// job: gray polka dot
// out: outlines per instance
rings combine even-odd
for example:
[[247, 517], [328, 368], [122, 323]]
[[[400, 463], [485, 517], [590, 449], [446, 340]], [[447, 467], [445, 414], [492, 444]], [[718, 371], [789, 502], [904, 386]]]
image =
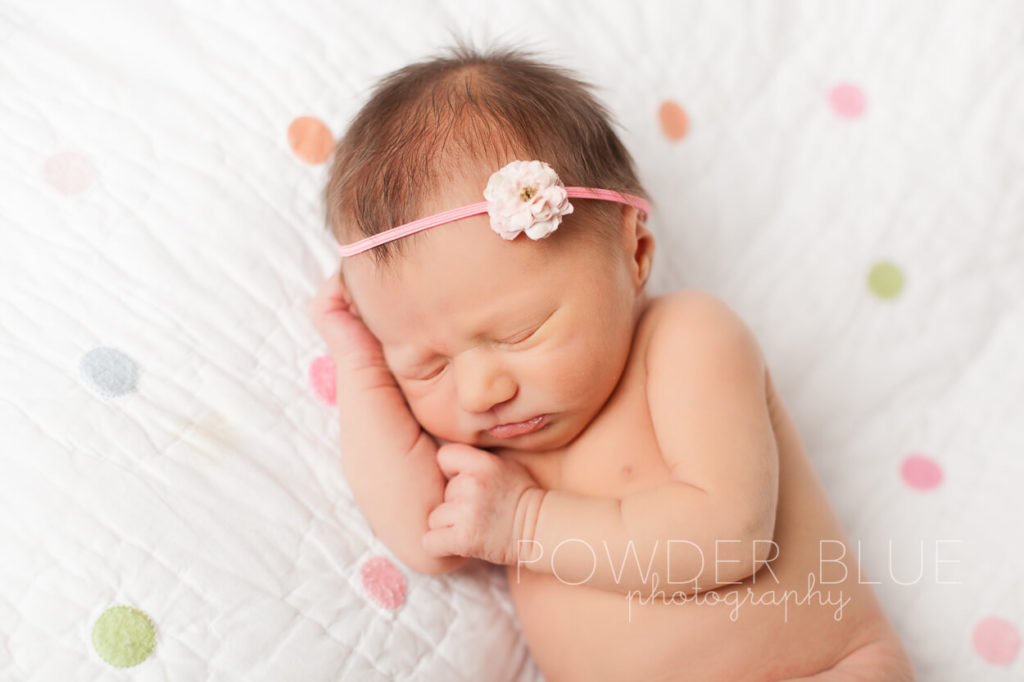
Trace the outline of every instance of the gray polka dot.
[[121, 351], [107, 347], [98, 347], [91, 350], [84, 355], [80, 363], [80, 373], [84, 381], [96, 392], [107, 397], [115, 397], [133, 391], [136, 385], [137, 371], [135, 362]]

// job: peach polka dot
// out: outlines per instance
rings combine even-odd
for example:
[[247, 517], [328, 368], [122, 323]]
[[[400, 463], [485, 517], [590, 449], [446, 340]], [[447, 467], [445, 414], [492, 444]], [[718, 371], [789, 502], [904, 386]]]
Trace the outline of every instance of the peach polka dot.
[[853, 84], [843, 82], [833, 87], [829, 93], [828, 98], [833, 110], [841, 117], [851, 119], [861, 116], [866, 108], [866, 99], [861, 89]]
[[661, 104], [658, 114], [661, 127], [663, 132], [667, 138], [674, 141], [681, 140], [687, 133], [690, 125], [689, 118], [686, 112], [680, 105], [671, 100], [667, 100]]
[[935, 461], [925, 455], [910, 455], [903, 460], [901, 468], [901, 474], [904, 481], [909, 487], [921, 490], [929, 490], [938, 486], [942, 479], [942, 470]]
[[404, 576], [390, 561], [383, 557], [373, 557], [364, 563], [361, 570], [362, 585], [367, 594], [381, 607], [392, 610], [397, 608], [405, 602], [406, 596], [406, 582]]
[[88, 158], [76, 152], [69, 151], [56, 154], [48, 158], [44, 163], [42, 173], [46, 182], [59, 192], [68, 195], [81, 193], [93, 186], [97, 180], [98, 174], [95, 168]]
[[303, 116], [293, 120], [289, 126], [287, 134], [289, 144], [294, 154], [301, 160], [310, 164], [319, 164], [327, 161], [333, 151], [334, 139], [329, 129], [322, 121], [313, 117]]
[[987, 617], [978, 622], [974, 627], [972, 638], [975, 651], [984, 659], [990, 663], [1001, 665], [1007, 665], [1014, 661], [1020, 650], [1020, 638], [1018, 632], [1010, 622], [998, 617]]
[[328, 356], [320, 356], [313, 360], [309, 368], [309, 381], [314, 392], [325, 404], [334, 405], [336, 401], [336, 367], [332, 357]]

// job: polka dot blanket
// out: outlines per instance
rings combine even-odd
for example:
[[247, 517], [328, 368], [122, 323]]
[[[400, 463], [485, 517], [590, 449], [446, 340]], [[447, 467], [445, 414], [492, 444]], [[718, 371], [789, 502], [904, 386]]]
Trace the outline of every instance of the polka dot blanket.
[[371, 532], [340, 469], [333, 363], [305, 314], [306, 302], [337, 263], [319, 200], [335, 141], [380, 76], [448, 45], [452, 27], [479, 43], [526, 42], [598, 86], [654, 198], [651, 227], [657, 237], [652, 293], [696, 286], [724, 298], [753, 328], [822, 483], [922, 681], [1024, 680], [1024, 551], [1019, 524], [1024, 514], [1024, 5], [1016, 0], [780, 3], [698, 2], [341, 2], [326, 0], [238, 4], [172, 0], [139, 3], [14, 0], [0, 6], [0, 481], [0, 680], [287, 680], [541, 680], [517, 625], [503, 569], [479, 562], [442, 577], [411, 572]]

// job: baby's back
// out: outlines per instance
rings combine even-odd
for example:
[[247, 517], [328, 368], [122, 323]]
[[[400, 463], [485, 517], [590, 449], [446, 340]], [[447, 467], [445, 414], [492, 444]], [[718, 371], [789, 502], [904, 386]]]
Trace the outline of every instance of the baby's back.
[[[773, 549], [766, 565], [739, 583], [690, 595], [685, 584], [658, 585], [654, 594], [646, 597], [570, 584], [556, 577], [513, 565], [507, 568], [508, 581], [524, 635], [547, 682], [614, 680], [770, 681], [811, 674], [828, 668], [852, 651], [875, 640], [895, 637], [869, 585], [858, 583], [858, 569], [845, 536], [808, 459], [797, 430], [765, 372], [766, 394], [779, 456], [779, 490]], [[648, 406], [644, 354], [666, 297], [654, 298], [638, 325], [626, 371], [612, 396], [584, 433], [562, 450], [543, 453], [494, 450], [495, 454], [515, 459], [528, 468], [542, 487], [616, 499], [667, 481], [671, 475], [659, 452]], [[592, 548], [597, 561], [609, 561], [600, 547]]]

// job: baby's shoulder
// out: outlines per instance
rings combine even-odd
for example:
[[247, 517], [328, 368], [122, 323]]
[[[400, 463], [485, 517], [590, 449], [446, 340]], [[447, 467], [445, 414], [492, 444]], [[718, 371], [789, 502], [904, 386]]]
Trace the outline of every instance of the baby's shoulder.
[[682, 359], [689, 362], [707, 362], [717, 355], [727, 361], [728, 356], [738, 354], [755, 355], [761, 360], [761, 352], [753, 333], [737, 312], [718, 296], [698, 289], [680, 289], [651, 299], [643, 323], [647, 327], [644, 362], [648, 375], [653, 371], [657, 372], [664, 363], [677, 363]]

